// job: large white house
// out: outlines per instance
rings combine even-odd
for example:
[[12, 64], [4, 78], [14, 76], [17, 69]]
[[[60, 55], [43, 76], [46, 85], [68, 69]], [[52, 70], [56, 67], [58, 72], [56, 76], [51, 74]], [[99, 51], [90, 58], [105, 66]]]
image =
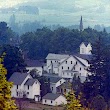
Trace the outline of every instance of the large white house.
[[26, 73], [22, 73], [16, 72], [14, 73], [13, 73], [9, 80], [9, 82], [13, 82], [13, 86], [11, 90], [11, 96], [17, 98], [21, 98], [25, 97], [31, 99], [35, 99], [35, 101], [39, 101], [40, 99], [40, 83], [37, 79], [33, 79], [30, 75], [31, 74]]
[[83, 42], [82, 44], [81, 42], [80, 49], [80, 53], [78, 54], [71, 55], [57, 54], [49, 53], [47, 57], [46, 58], [47, 63], [46, 67], [46, 71], [49, 73], [59, 74], [58, 75], [59, 77], [66, 78], [70, 79], [73, 78], [74, 74], [78, 75], [76, 76], [86, 77], [88, 74], [87, 68], [90, 66], [89, 62], [91, 58], [91, 53], [92, 47], [90, 43], [86, 44]]
[[66, 99], [63, 95], [59, 94], [57, 94], [49, 93], [45, 95], [42, 99], [42, 104], [50, 105], [55, 106], [65, 104], [67, 104], [67, 100]]

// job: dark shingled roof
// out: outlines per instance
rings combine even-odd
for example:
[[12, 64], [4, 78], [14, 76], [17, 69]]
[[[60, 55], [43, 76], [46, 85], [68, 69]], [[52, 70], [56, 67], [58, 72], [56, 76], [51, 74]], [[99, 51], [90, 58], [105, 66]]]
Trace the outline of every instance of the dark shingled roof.
[[50, 83], [57, 83], [58, 81], [62, 79], [63, 78], [57, 77], [51, 77], [47, 76], [48, 80], [50, 80]]
[[58, 98], [61, 94], [59, 94], [47, 93], [44, 97], [43, 95], [43, 99], [47, 99], [54, 100]]
[[40, 67], [44, 66], [44, 63], [37, 60], [33, 60], [28, 59], [26, 60], [25, 61], [26, 65], [27, 63], [27, 67]]
[[90, 62], [92, 58], [92, 55], [82, 54], [78, 54], [74, 55], [80, 58], [84, 59]]
[[16, 85], [21, 85], [22, 83], [29, 74], [27, 73], [14, 72], [8, 81], [11, 82], [15, 83], [13, 84]]
[[30, 85], [31, 86], [38, 80], [34, 79], [28, 79], [25, 84], [26, 85]]

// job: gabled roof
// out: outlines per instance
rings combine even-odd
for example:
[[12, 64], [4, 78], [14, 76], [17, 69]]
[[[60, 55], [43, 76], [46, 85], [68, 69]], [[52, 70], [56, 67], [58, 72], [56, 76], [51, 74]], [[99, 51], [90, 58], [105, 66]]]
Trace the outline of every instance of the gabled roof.
[[29, 74], [27, 73], [14, 72], [11, 77], [10, 77], [8, 81], [11, 82], [15, 83], [13, 84], [16, 85], [21, 85], [25, 79]]
[[48, 93], [44, 96], [43, 97], [42, 99], [46, 99], [53, 100], [57, 99], [61, 94]]
[[46, 59], [51, 60], [59, 60], [64, 59], [68, 57], [69, 57], [69, 55], [63, 54], [55, 54], [49, 53], [46, 58]]
[[39, 61], [40, 60], [34, 60], [26, 59], [25, 62], [27, 65], [27, 67], [40, 67], [44, 66], [44, 63]]
[[86, 67], [86, 65], [79, 60], [76, 56], [73, 57], [82, 65]]
[[80, 45], [80, 46], [84, 43], [86, 47], [88, 47], [86, 46], [90, 43], [88, 42], [82, 42]]
[[32, 86], [37, 80], [38, 83], [38, 80], [34, 79], [28, 79], [24, 85], [28, 85]]
[[50, 80], [50, 83], [56, 83], [62, 79], [63, 78], [57, 77], [47, 76], [48, 80]]
[[92, 55], [82, 54], [78, 54], [74, 55], [85, 60], [90, 61], [91, 61], [92, 57]]

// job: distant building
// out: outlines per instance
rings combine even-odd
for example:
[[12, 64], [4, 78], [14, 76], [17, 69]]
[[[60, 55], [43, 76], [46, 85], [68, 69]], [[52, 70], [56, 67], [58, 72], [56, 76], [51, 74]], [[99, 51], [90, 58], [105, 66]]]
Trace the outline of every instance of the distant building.
[[79, 30], [82, 31], [83, 30], [83, 26], [82, 15], [80, 21]]
[[59, 94], [47, 93], [42, 99], [42, 104], [55, 106], [65, 104], [67, 104], [67, 100], [66, 99], [63, 95]]
[[80, 54], [91, 55], [92, 48], [91, 43], [82, 42], [80, 46]]

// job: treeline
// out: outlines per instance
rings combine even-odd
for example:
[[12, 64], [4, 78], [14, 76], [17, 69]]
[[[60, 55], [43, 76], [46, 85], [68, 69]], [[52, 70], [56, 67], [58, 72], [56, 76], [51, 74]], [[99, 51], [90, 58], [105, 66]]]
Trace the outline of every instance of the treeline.
[[22, 43], [21, 42], [21, 47], [24, 51], [28, 51], [28, 54], [29, 58], [34, 59], [44, 59], [47, 55], [49, 53], [66, 53], [70, 54], [79, 52], [79, 47], [82, 41], [83, 42], [89, 42], [93, 43], [98, 37], [98, 36], [102, 36], [103, 41], [106, 43], [110, 43], [110, 34], [107, 33], [105, 29], [103, 31], [99, 32], [91, 28], [84, 29], [81, 33], [79, 30], [75, 29], [72, 30], [67, 28], [61, 27], [53, 31], [45, 27], [41, 29], [38, 29], [34, 32], [28, 32], [22, 35], [21, 37]]

